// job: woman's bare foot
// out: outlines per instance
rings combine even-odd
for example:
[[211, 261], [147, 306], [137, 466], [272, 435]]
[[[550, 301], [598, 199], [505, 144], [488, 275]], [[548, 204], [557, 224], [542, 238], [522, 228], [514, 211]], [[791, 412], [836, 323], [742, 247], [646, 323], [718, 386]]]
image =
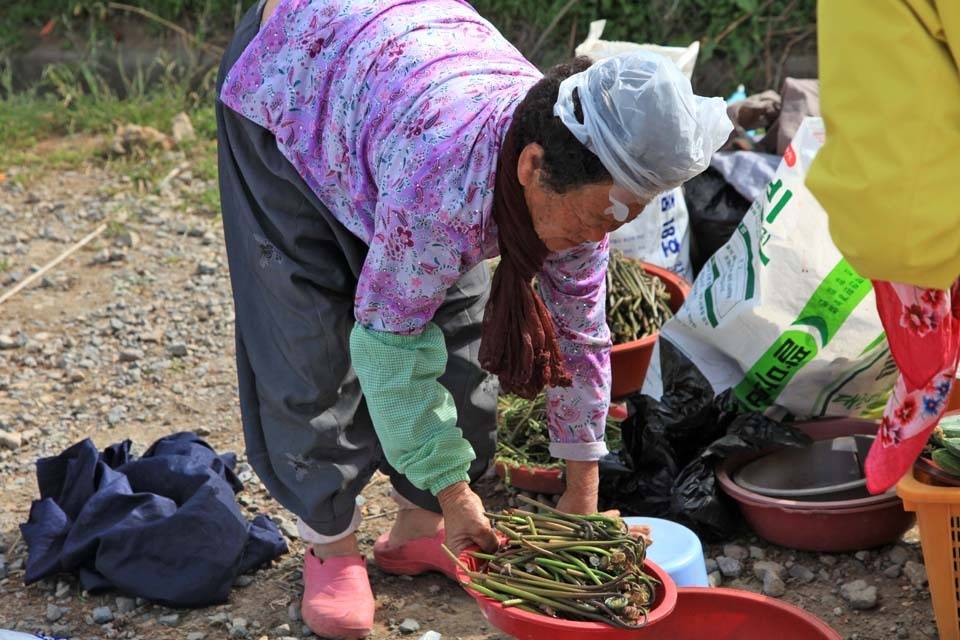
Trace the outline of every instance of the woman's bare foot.
[[321, 560], [332, 557], [336, 557], [357, 555], [361, 554], [355, 534], [351, 534], [348, 536], [335, 542], [326, 544], [315, 544], [311, 545], [312, 551], [315, 556]]
[[423, 509], [404, 509], [399, 512], [393, 527], [390, 532], [389, 543], [391, 547], [402, 545], [416, 538], [429, 537], [436, 535], [439, 530], [443, 528], [443, 519], [440, 514]]

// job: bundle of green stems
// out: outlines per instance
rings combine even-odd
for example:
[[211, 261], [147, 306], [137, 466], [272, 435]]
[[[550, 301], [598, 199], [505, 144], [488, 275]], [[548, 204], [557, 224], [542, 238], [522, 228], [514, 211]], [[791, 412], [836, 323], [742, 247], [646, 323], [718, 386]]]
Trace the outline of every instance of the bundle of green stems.
[[660, 328], [673, 314], [670, 305], [671, 297], [663, 281], [656, 276], [646, 273], [640, 261], [628, 258], [618, 251], [611, 251], [606, 278], [607, 291], [606, 312], [608, 324], [614, 345], [633, 341], [658, 332]]
[[[545, 394], [540, 394], [533, 400], [527, 400], [513, 395], [502, 395], [498, 400], [498, 431], [496, 459], [508, 467], [525, 466], [532, 466], [544, 468], [560, 468], [564, 466], [563, 461], [553, 458], [549, 453], [550, 437], [547, 425]], [[622, 446], [620, 424], [612, 419], [607, 419], [605, 437], [609, 450], [616, 451]]]
[[642, 627], [653, 604], [658, 581], [643, 571], [647, 545], [643, 538], [632, 536], [623, 520], [601, 514], [572, 516], [523, 496], [517, 496], [529, 509], [518, 508], [495, 514], [487, 514], [504, 541], [496, 553], [471, 552], [479, 569], [473, 571], [456, 559], [469, 578], [464, 587], [500, 602], [503, 606], [569, 620], [603, 622], [620, 628], [635, 629]]

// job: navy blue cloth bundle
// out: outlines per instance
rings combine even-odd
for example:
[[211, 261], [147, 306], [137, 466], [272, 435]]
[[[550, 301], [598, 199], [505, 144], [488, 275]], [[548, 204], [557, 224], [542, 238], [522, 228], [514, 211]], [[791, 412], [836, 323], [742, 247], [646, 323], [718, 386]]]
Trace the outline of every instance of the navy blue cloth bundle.
[[234, 495], [243, 488], [233, 471], [237, 459], [233, 454], [219, 455], [194, 433], [183, 432], [160, 439], [139, 459], [130, 454], [130, 440], [110, 446], [101, 453], [88, 438], [57, 456], [37, 460], [37, 475], [41, 499], [33, 502], [28, 522], [20, 526], [28, 551], [25, 579], [27, 584], [64, 572], [78, 572], [83, 588], [92, 591], [114, 588], [136, 596], [174, 606], [196, 607], [225, 602], [236, 577], [286, 553], [288, 547], [274, 523], [262, 514], [249, 523], [239, 509]]

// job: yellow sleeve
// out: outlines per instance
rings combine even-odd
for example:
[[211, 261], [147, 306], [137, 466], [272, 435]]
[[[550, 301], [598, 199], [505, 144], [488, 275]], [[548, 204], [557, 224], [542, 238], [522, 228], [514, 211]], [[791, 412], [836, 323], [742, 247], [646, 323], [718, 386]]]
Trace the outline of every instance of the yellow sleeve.
[[869, 278], [946, 289], [960, 276], [960, 70], [960, 2], [953, 0], [820, 0], [818, 7], [818, 37], [822, 111], [828, 136], [807, 178], [807, 184], [829, 215], [831, 234], [840, 251], [862, 275]]

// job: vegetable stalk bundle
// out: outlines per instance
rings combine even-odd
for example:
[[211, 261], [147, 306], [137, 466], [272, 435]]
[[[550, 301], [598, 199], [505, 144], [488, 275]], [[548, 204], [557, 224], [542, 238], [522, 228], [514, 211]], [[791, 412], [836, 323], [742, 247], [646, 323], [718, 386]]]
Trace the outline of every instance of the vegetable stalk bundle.
[[541, 510], [510, 509], [500, 514], [487, 514], [505, 541], [495, 554], [473, 552], [474, 557], [484, 562], [479, 571], [472, 571], [460, 562], [461, 569], [470, 577], [465, 587], [499, 602], [506, 607], [517, 607], [526, 611], [569, 620], [603, 622], [620, 628], [635, 629], [642, 627], [654, 602], [658, 580], [645, 573], [646, 541], [632, 536], [623, 520], [602, 515], [572, 515], [563, 513], [522, 496], [524, 503]]
[[657, 332], [666, 321], [674, 315], [670, 307], [670, 294], [662, 280], [645, 272], [642, 262], [624, 257], [620, 251], [612, 251], [606, 276], [607, 294], [606, 310], [608, 324], [614, 344], [621, 344], [639, 339]]
[[[540, 394], [533, 400], [527, 400], [513, 395], [502, 395], [498, 400], [498, 434], [496, 460], [504, 462], [508, 466], [535, 466], [543, 468], [563, 468], [563, 462], [551, 457], [549, 450], [550, 440], [546, 416], [546, 400], [544, 394]], [[621, 445], [619, 423], [608, 418], [606, 428], [606, 440], [610, 451], [617, 451]]]

